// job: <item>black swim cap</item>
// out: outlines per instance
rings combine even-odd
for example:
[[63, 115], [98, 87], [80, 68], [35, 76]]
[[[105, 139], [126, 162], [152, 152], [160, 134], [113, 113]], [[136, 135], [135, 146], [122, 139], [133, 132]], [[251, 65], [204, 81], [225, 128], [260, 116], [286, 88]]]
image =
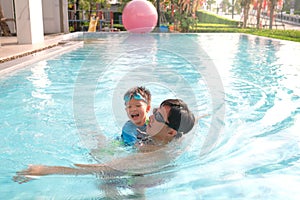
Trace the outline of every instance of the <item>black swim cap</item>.
[[168, 118], [169, 127], [173, 128], [175, 130], [179, 133], [180, 133], [184, 134], [189, 132], [193, 127], [195, 123], [195, 118], [193, 114], [188, 108], [187, 104], [182, 101], [183, 100], [177, 99], [169, 99], [164, 101], [163, 101], [160, 106], [164, 106], [166, 105], [171, 107]]

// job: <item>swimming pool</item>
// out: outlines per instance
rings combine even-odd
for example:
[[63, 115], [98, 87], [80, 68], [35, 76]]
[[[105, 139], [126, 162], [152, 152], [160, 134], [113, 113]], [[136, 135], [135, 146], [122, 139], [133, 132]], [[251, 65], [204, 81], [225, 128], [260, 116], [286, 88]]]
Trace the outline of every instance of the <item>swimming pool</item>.
[[[109, 193], [115, 198], [124, 199], [246, 199], [299, 199], [300, 173], [300, 141], [299, 137], [300, 123], [300, 44], [296, 43], [238, 34], [150, 34], [144, 35], [93, 33], [80, 36], [77, 40], [84, 41], [84, 47], [31, 64], [0, 79], [0, 153], [1, 162], [0, 171], [0, 198], [5, 199], [102, 199]], [[73, 163], [88, 163], [103, 162], [117, 156], [128, 154], [126, 149], [111, 146], [108, 150], [97, 149], [97, 140], [112, 142], [121, 132], [122, 125], [127, 120], [122, 97], [125, 91], [133, 85], [144, 85], [152, 91], [154, 108], [164, 99], [174, 97], [184, 99], [198, 116], [211, 114], [200, 120], [192, 133], [188, 135], [182, 154], [169, 166], [157, 172], [143, 176], [131, 177], [122, 177], [106, 180], [96, 176], [67, 176], [55, 175], [41, 178], [22, 184], [15, 183], [12, 179], [16, 172], [25, 168], [30, 164], [39, 164], [72, 166]]]

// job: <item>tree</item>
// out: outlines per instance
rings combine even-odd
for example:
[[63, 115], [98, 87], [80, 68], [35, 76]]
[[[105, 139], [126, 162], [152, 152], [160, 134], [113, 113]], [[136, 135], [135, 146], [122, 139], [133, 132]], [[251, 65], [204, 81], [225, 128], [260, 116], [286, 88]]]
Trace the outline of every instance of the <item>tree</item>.
[[231, 2], [228, 0], [223, 0], [221, 3], [221, 10], [222, 12], [226, 12], [229, 10], [227, 9], [231, 7]]
[[274, 14], [275, 6], [277, 5], [278, 1], [279, 0], [269, 0], [270, 12], [270, 18], [269, 29], [272, 29], [273, 22], [274, 18]]
[[243, 15], [244, 17], [243, 22], [243, 26], [241, 27], [245, 28], [247, 27], [247, 23], [248, 19], [250, 6], [251, 0], [242, 0], [241, 3], [241, 5], [243, 9]]
[[256, 3], [258, 3], [257, 8], [257, 14], [256, 18], [257, 16], [257, 21], [256, 28], [259, 29], [260, 27], [260, 22], [261, 24], [260, 20], [261, 12], [263, 1], [264, 0], [260, 0]]
[[204, 0], [174, 0], [172, 3], [177, 11], [175, 13], [175, 21], [179, 22], [181, 30], [181, 31], [185, 32], [189, 32], [190, 26], [191, 26], [196, 23], [197, 19], [196, 16], [196, 12], [199, 8], [203, 4]]
[[3, 36], [11, 36], [11, 33], [9, 28], [6, 22], [6, 18], [4, 16], [1, 3], [0, 4], [0, 26], [3, 32]]
[[209, 10], [211, 10], [211, 5], [216, 3], [216, 0], [206, 0], [206, 2], [208, 6]]
[[255, 9], [257, 9], [257, 13], [256, 15], [257, 19], [256, 24], [256, 28], [260, 28], [260, 21], [261, 11], [263, 7], [262, 5], [265, 4], [267, 4], [267, 6], [269, 14], [269, 29], [272, 29], [274, 19], [275, 11], [276, 8], [278, 3], [282, 2], [282, 0], [242, 0], [241, 3], [241, 5], [243, 9], [243, 14], [244, 18], [243, 23], [243, 28], [246, 28], [247, 26], [248, 17], [249, 13], [250, 5], [251, 3], [254, 4]]

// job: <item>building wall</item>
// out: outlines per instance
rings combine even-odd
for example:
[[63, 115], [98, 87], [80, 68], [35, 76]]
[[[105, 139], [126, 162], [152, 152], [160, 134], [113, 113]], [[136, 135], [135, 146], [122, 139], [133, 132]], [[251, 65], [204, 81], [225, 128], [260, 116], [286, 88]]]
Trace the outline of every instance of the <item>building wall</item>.
[[67, 33], [69, 32], [68, 23], [68, 0], [43, 0], [42, 3], [44, 26], [44, 32], [45, 34], [56, 33]]
[[42, 5], [43, 15], [44, 33], [46, 34], [55, 33], [59, 33], [61, 30], [60, 24], [61, 18], [59, 6], [59, 0], [43, 0]]

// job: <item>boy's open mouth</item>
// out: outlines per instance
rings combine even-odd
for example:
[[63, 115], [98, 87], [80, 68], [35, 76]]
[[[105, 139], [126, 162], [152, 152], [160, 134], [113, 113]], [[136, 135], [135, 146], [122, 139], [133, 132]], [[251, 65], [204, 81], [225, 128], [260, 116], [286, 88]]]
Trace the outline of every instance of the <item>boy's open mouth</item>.
[[135, 119], [133, 118], [138, 118], [139, 116], [139, 114], [133, 114], [132, 113], [131, 118]]

